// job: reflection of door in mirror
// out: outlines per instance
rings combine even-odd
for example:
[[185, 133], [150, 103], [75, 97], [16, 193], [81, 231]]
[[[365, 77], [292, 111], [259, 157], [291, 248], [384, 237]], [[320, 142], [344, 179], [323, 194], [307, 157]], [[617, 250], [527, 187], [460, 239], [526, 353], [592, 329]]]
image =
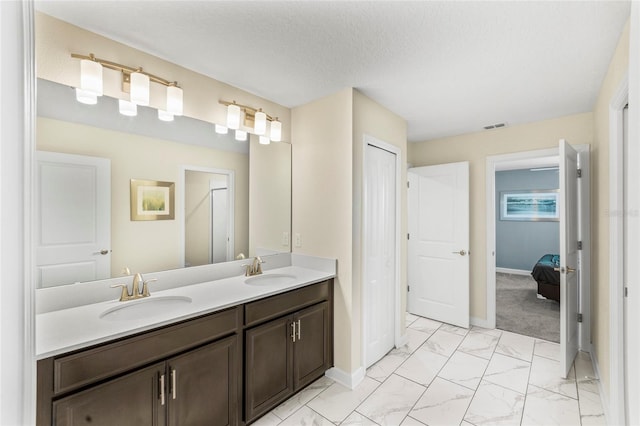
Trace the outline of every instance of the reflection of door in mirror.
[[111, 254], [110, 243], [110, 224], [111, 220], [110, 197], [110, 159], [42, 151], [37, 151], [37, 168], [38, 192], [37, 197], [39, 217], [37, 219], [37, 287], [42, 288], [79, 281], [88, 281], [109, 278]]
[[234, 239], [233, 226], [233, 177], [231, 171], [217, 170], [190, 170], [186, 168], [184, 178], [185, 185], [184, 192], [184, 204], [185, 208], [184, 219], [184, 244], [185, 248], [184, 266], [194, 266], [233, 260], [233, 243]]

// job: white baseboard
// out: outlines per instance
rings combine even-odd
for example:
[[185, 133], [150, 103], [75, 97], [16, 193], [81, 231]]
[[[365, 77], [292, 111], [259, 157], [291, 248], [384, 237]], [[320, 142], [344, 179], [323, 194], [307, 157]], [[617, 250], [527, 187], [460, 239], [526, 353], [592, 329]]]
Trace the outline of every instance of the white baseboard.
[[526, 270], [514, 269], [497, 267], [495, 269], [497, 273], [504, 273], [516, 275], [522, 275], [527, 276], [531, 274], [531, 271]]
[[611, 417], [609, 401], [608, 395], [604, 391], [600, 372], [599, 365], [595, 351], [592, 344], [589, 351], [592, 362], [592, 365], [597, 379], [599, 393], [601, 402], [604, 412], [606, 424], [610, 424]]
[[405, 332], [405, 334], [399, 337], [398, 338], [395, 343], [395, 347], [398, 348], [399, 348], [407, 344], [409, 339], [408, 340], [408, 336]]
[[326, 376], [346, 387], [350, 389], [354, 389], [357, 385], [361, 383], [365, 376], [366, 371], [363, 367], [359, 367], [356, 371], [352, 373], [348, 373], [340, 369], [333, 367], [325, 372], [325, 376]]

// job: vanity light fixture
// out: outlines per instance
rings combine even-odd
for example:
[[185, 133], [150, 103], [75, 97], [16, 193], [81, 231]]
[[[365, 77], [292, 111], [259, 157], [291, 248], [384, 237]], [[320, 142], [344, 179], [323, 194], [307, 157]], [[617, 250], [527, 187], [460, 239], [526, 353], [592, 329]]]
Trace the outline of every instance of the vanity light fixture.
[[97, 60], [93, 54], [80, 60], [80, 89], [85, 92], [92, 93], [96, 96], [103, 96], [103, 66]]
[[240, 142], [248, 140], [247, 139], [247, 132], [242, 130], [235, 130], [235, 139]]
[[254, 117], [254, 131], [256, 135], [264, 135], [266, 132], [267, 120], [267, 116], [261, 109], [255, 113]]
[[271, 126], [270, 139], [275, 142], [280, 142], [282, 139], [282, 131], [281, 122], [279, 122], [277, 117], [272, 121]]
[[240, 107], [234, 102], [227, 106], [227, 127], [230, 129], [239, 129], [240, 125], [240, 121], [241, 111]]
[[[167, 87], [166, 106], [163, 110], [174, 116], [183, 114], [183, 91], [175, 81], [170, 81], [147, 72], [140, 67], [134, 68], [107, 60], [96, 58], [94, 54], [84, 55], [72, 53], [71, 58], [80, 59], [81, 67], [80, 86], [76, 91], [76, 97], [79, 102], [93, 104], [97, 103], [97, 97], [103, 95], [103, 84], [102, 71], [104, 67], [122, 73], [122, 91], [130, 94], [130, 98], [127, 102], [143, 106], [148, 106], [150, 102], [150, 81]], [[131, 114], [132, 108], [126, 104], [125, 110]]]
[[143, 106], [149, 106], [150, 90], [150, 81], [149, 76], [143, 73], [141, 67], [138, 70], [130, 75], [130, 101], [138, 105]]
[[93, 105], [97, 104], [97, 96], [95, 93], [85, 90], [78, 88], [76, 88], [76, 98], [78, 102], [89, 105]]
[[119, 102], [119, 110], [120, 114], [127, 116], [136, 116], [137, 114], [137, 104], [134, 103], [126, 100], [120, 99]]
[[253, 133], [257, 135], [266, 135], [267, 131], [267, 122], [271, 122], [271, 130], [268, 137], [272, 142], [281, 141], [282, 135], [281, 124], [278, 120], [278, 117], [274, 118], [263, 112], [261, 108], [255, 108], [245, 105], [239, 104], [235, 101], [230, 102], [222, 100], [218, 100], [220, 104], [227, 106], [227, 127], [231, 129], [240, 129], [242, 112], [244, 115], [244, 127], [253, 127]]
[[269, 137], [265, 136], [261, 135], [263, 136], [259, 136], [259, 143], [265, 145], [266, 145], [270, 144], [270, 140]]
[[169, 122], [174, 121], [174, 115], [166, 111], [158, 109], [158, 119], [162, 121]]
[[167, 86], [167, 91], [166, 95], [167, 99], [167, 112], [179, 116], [183, 115], [183, 90], [177, 86], [177, 82], [174, 82]]
[[215, 124], [215, 132], [218, 134], [227, 134], [228, 132], [228, 128], [224, 126], [217, 124]]

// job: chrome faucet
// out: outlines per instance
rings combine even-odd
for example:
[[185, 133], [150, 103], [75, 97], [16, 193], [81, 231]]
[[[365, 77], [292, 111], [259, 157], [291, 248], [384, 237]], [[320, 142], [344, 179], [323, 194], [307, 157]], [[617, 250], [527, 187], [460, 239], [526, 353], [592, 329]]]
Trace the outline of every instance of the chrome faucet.
[[266, 262], [262, 260], [259, 256], [256, 256], [251, 264], [247, 264], [241, 265], [246, 268], [245, 271], [245, 276], [252, 276], [262, 274], [262, 269], [261, 264], [266, 263]]
[[[119, 301], [122, 302], [151, 296], [148, 287], [148, 283], [153, 282], [158, 280], [155, 278], [147, 280], [144, 280], [140, 273], [136, 273], [133, 278], [131, 293], [129, 293], [127, 284], [120, 284], [112, 285], [111, 288], [121, 287], [121, 295]], [[142, 292], [140, 289], [140, 283], [142, 283]]]

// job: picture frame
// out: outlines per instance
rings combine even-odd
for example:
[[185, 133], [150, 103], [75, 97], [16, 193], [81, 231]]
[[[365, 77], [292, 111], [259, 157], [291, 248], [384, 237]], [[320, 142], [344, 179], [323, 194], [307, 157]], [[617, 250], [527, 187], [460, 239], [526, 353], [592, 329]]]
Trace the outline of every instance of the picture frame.
[[559, 208], [559, 190], [521, 190], [519, 191], [500, 192], [500, 220], [507, 221], [560, 221]]
[[131, 221], [175, 220], [175, 183], [149, 180], [130, 179], [130, 199]]

